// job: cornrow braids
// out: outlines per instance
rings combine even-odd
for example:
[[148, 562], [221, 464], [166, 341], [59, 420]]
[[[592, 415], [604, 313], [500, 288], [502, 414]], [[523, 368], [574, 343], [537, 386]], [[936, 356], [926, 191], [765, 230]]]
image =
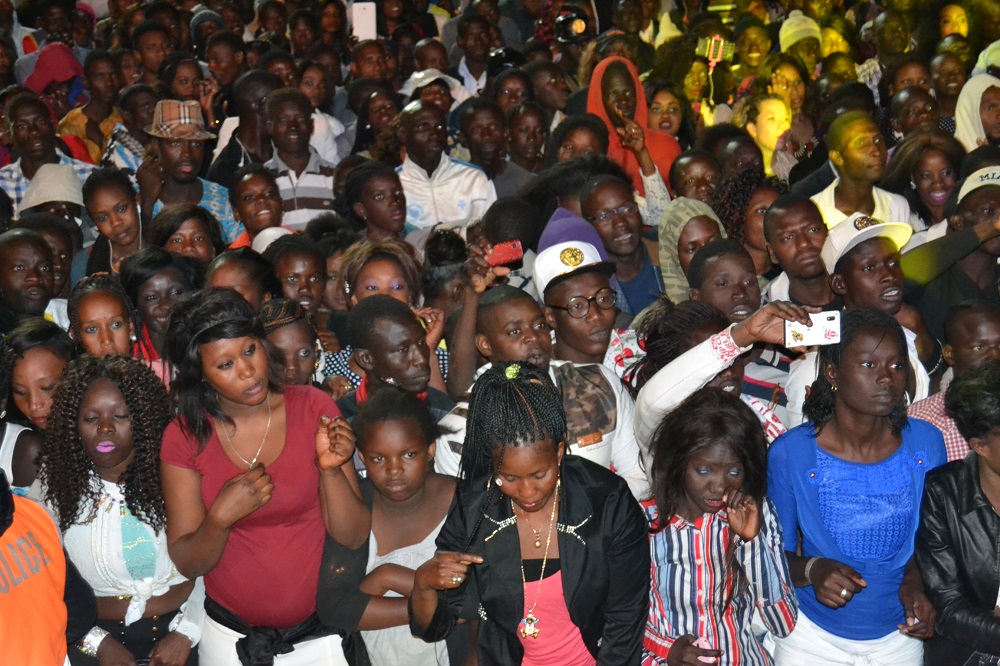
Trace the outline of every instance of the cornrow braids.
[[256, 324], [263, 332], [264, 337], [278, 329], [299, 322], [306, 324], [310, 330], [312, 337], [316, 338], [316, 330], [305, 309], [296, 301], [283, 298], [278, 298], [265, 302], [258, 310], [255, 315]]
[[[73, 289], [68, 300], [69, 334], [76, 344], [80, 347], [82, 337], [80, 328], [79, 315], [80, 304], [85, 296], [99, 292], [107, 293], [120, 301], [132, 327], [134, 339], [139, 340], [139, 344], [143, 346], [148, 345], [140, 334], [142, 330], [142, 323], [132, 303], [118, 279], [111, 274], [102, 272], [87, 276], [80, 280]], [[153, 350], [146, 349], [146, 353]]]
[[[56, 392], [43, 446], [38, 459], [38, 476], [46, 490], [46, 498], [54, 507], [61, 531], [65, 531], [74, 524], [93, 520], [100, 497], [99, 489], [91, 480], [97, 469], [84, 449], [79, 431], [78, 413], [83, 398], [96, 380], [103, 378], [115, 384], [125, 398], [132, 429], [134, 457], [118, 483], [123, 488], [126, 505], [133, 514], [159, 532], [165, 528], [165, 510], [159, 475], [159, 454], [161, 437], [172, 416], [171, 404], [162, 381], [143, 362], [123, 356], [96, 357], [85, 355], [70, 362]], [[89, 516], [80, 515], [88, 499], [92, 508]]]

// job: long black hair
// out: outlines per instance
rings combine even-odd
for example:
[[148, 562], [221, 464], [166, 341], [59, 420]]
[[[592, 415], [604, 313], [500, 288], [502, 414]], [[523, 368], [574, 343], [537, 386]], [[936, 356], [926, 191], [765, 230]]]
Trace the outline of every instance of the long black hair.
[[[899, 355], [907, 362], [908, 354], [906, 340], [901, 326], [892, 316], [880, 310], [869, 308], [857, 308], [844, 311], [841, 322], [841, 340], [840, 344], [821, 346], [819, 354], [819, 372], [803, 405], [803, 411], [807, 419], [813, 423], [814, 435], [818, 436], [827, 423], [833, 418], [835, 410], [835, 397], [833, 387], [825, 375], [824, 370], [828, 364], [836, 368], [840, 368], [843, 351], [847, 349], [861, 333], [874, 331], [882, 333], [884, 341], [897, 343]], [[907, 400], [905, 392], [888, 417], [893, 434], [899, 435], [907, 422]]]
[[[239, 294], [230, 290], [219, 289], [195, 292], [177, 304], [171, 313], [167, 329], [165, 357], [176, 368], [176, 375], [171, 384], [171, 392], [177, 403], [177, 411], [182, 429], [196, 438], [202, 449], [212, 435], [212, 423], [206, 415], [230, 424], [232, 420], [221, 410], [216, 392], [205, 379], [201, 362], [200, 349], [202, 345], [225, 339], [252, 337], [262, 341], [262, 332], [255, 322], [253, 309]], [[283, 375], [269, 356], [269, 389], [278, 392], [282, 390], [281, 379]]]

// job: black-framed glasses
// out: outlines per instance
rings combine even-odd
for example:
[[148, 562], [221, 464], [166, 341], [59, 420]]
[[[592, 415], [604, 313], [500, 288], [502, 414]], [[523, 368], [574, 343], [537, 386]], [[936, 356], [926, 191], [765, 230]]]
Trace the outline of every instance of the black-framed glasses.
[[594, 223], [603, 224], [609, 223], [613, 219], [619, 216], [623, 216], [627, 217], [638, 213], [638, 206], [633, 202], [628, 202], [615, 209], [602, 211], [595, 215], [588, 218], [590, 222]]
[[615, 307], [617, 298], [616, 292], [608, 287], [600, 290], [593, 296], [589, 297], [579, 296], [575, 296], [569, 299], [566, 306], [558, 306], [547, 304], [545, 305], [553, 309], [566, 311], [572, 318], [585, 318], [590, 312], [591, 303], [595, 304], [600, 310], [609, 310]]

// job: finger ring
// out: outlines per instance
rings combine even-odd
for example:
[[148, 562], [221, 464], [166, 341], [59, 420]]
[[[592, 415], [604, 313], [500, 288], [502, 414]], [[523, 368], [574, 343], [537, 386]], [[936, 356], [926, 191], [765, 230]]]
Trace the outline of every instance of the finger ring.
[[451, 579], [451, 583], [458, 585], [462, 583], [464, 578], [460, 575], [454, 575]]
[[845, 600], [849, 599], [848, 598], [849, 592], [845, 587], [840, 593], [840, 597]]

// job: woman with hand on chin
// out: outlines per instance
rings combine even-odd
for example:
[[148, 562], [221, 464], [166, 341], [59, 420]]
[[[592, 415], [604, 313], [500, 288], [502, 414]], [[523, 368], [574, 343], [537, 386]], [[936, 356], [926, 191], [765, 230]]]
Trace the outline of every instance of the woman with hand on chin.
[[148, 657], [151, 665], [178, 666], [199, 664], [196, 647], [202, 631], [204, 587], [178, 572], [168, 553], [163, 493], [160, 484], [158, 455], [161, 437], [172, 415], [164, 384], [142, 362], [121, 356], [83, 356], [71, 362], [57, 389], [46, 440], [38, 460], [39, 476], [29, 494], [44, 503], [59, 523], [67, 554], [97, 596], [97, 623], [77, 646], [84, 656], [74, 655], [74, 665], [136, 664], [135, 659]]
[[546, 664], [638, 664], [648, 604], [650, 558], [646, 523], [624, 480], [604, 468], [566, 453], [566, 422], [561, 396], [545, 371], [526, 363], [495, 364], [478, 379], [472, 391], [458, 490], [436, 543], [439, 554], [417, 569], [409, 605], [411, 633], [430, 642], [444, 639], [461, 620], [472, 622], [479, 665]]
[[891, 316], [877, 310], [860, 308], [843, 311], [840, 343], [820, 347], [820, 373], [803, 405], [808, 421], [779, 437], [769, 449], [768, 489], [787, 541], [786, 554], [801, 608], [796, 629], [786, 638], [778, 638], [774, 655], [777, 666], [876, 663], [882, 666], [908, 666], [923, 662], [923, 641], [933, 635], [936, 613], [924, 592], [923, 581], [914, 561], [914, 539], [920, 516], [920, 502], [926, 473], [947, 461], [941, 432], [932, 425], [906, 416], [907, 347], [902, 328]]
[[[160, 455], [171, 557], [185, 576], [205, 576], [207, 616], [200, 651], [203, 662], [215, 666], [345, 664], [340, 637], [323, 628], [316, 615], [316, 592], [325, 531], [345, 547], [358, 548], [369, 535], [371, 514], [362, 501], [351, 461], [355, 437], [330, 397], [310, 386], [280, 386], [281, 373], [272, 368], [249, 304], [234, 291], [204, 291], [177, 305], [169, 322], [167, 356], [178, 371], [171, 389], [178, 405], [178, 416], [166, 429]], [[260, 597], [259, 583], [266, 584], [266, 603]]]

